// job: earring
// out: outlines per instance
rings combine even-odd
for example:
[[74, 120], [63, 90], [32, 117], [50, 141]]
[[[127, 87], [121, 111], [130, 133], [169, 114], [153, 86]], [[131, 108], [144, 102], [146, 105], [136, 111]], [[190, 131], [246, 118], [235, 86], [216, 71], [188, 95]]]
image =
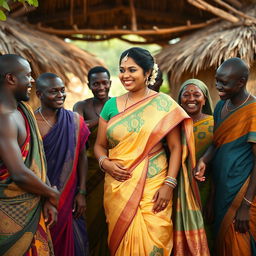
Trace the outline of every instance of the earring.
[[149, 83], [149, 79], [150, 78], [146, 77], [145, 82], [145, 83], [148, 87]]

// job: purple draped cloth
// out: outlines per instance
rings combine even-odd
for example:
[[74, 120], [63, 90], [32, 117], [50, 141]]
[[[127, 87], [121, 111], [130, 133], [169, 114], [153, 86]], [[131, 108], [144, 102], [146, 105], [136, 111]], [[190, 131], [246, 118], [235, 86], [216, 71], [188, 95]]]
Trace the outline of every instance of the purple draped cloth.
[[61, 193], [61, 196], [58, 211], [58, 221], [51, 230], [51, 232], [54, 248], [55, 256], [80, 256], [88, 255], [88, 242], [86, 229], [83, 217], [74, 219], [72, 212], [74, 198], [76, 194], [78, 185], [77, 172], [78, 159], [80, 151], [84, 148], [87, 140], [90, 133], [82, 117], [79, 117], [76, 113], [61, 108], [57, 114], [58, 119], [57, 122], [43, 139], [44, 148], [47, 162], [47, 175], [52, 186], [55, 185]]

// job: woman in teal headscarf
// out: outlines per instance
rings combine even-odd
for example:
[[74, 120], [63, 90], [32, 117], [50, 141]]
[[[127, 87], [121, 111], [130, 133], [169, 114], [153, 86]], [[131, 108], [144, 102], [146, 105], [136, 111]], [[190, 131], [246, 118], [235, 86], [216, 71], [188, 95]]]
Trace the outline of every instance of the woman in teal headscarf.
[[[200, 158], [211, 144], [213, 137], [213, 125], [214, 127], [213, 112], [212, 101], [209, 92], [208, 88], [201, 80], [195, 79], [189, 79], [182, 84], [179, 93], [178, 98], [178, 102], [189, 115], [193, 120], [194, 132], [195, 143], [196, 157], [196, 161]], [[213, 195], [213, 188], [211, 178], [208, 171], [206, 174], [206, 180], [202, 183], [198, 183], [201, 199], [202, 209], [204, 214], [205, 227], [210, 250], [213, 246], [213, 239], [212, 226], [209, 222], [211, 211], [209, 202], [212, 201]]]

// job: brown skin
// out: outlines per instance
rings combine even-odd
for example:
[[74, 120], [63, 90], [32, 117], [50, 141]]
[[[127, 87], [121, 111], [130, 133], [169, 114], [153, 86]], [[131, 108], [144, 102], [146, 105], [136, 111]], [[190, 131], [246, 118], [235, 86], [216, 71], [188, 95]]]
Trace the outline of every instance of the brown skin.
[[192, 84], [188, 84], [184, 89], [182, 92], [180, 99], [181, 101], [181, 105], [183, 108], [189, 115], [193, 120], [194, 123], [203, 119], [207, 116], [206, 114], [202, 113], [202, 109], [205, 104], [205, 97], [203, 93], [196, 85]]
[[[232, 62], [225, 62], [216, 70], [216, 87], [219, 92], [220, 98], [226, 101], [221, 113], [221, 118], [225, 118], [229, 112], [226, 109], [225, 105], [228, 104], [229, 108], [234, 109], [240, 105], [248, 98], [248, 100], [248, 101], [256, 99], [252, 96], [248, 97], [249, 93], [247, 92], [246, 87], [247, 77], [244, 77], [243, 74], [244, 67], [242, 66], [240, 67], [236, 62], [236, 68]], [[250, 218], [249, 213], [250, 205], [243, 199], [242, 202], [236, 213], [236, 216], [234, 222], [235, 230], [240, 233], [246, 233], [249, 229], [249, 222]], [[204, 155], [200, 158], [197, 166], [195, 176], [198, 180], [202, 181], [207, 164], [211, 161], [214, 156], [216, 149], [213, 143], [208, 149]], [[256, 144], [252, 142], [252, 150], [254, 157], [254, 166], [251, 175], [250, 180], [245, 196], [249, 201], [253, 201], [256, 194], [256, 181], [255, 183], [256, 175]]]
[[1, 85], [0, 98], [0, 157], [7, 168], [14, 182], [25, 191], [45, 197], [46, 201], [43, 212], [44, 212], [46, 220], [50, 220], [49, 225], [53, 224], [56, 219], [56, 207], [57, 209], [60, 194], [56, 189], [52, 188], [40, 180], [33, 172], [24, 165], [20, 149], [24, 143], [27, 136], [24, 118], [17, 109], [17, 99], [22, 100], [28, 100], [30, 91], [32, 86], [30, 83], [34, 81], [31, 75], [31, 71], [29, 63], [23, 59], [18, 66], [17, 75], [11, 74], [12, 73], [6, 75], [4, 84]]
[[89, 129], [93, 129], [93, 128], [98, 126], [99, 119], [99, 115], [105, 103], [109, 98], [108, 94], [111, 84], [111, 82], [106, 72], [102, 72], [98, 73], [95, 73], [91, 75], [90, 80], [88, 85], [92, 92], [94, 96], [93, 98], [90, 98], [86, 100], [77, 102], [73, 107], [73, 111], [77, 112], [82, 116], [83, 116]]
[[[143, 69], [135, 63], [132, 58], [128, 57], [126, 61], [121, 62], [119, 78], [124, 86], [129, 92], [117, 98], [117, 107], [120, 112], [137, 102], [148, 96], [155, 94], [152, 90], [148, 89], [145, 82], [150, 74], [150, 71], [144, 74]], [[177, 177], [181, 162], [181, 152], [180, 127], [176, 126], [167, 136], [167, 143], [170, 150], [172, 152], [169, 161], [168, 176]], [[104, 159], [102, 166], [106, 172], [118, 181], [123, 182], [131, 177], [132, 175], [126, 167], [108, 159]], [[155, 194], [152, 200], [154, 203], [152, 210], [155, 214], [165, 209], [172, 197], [173, 189], [172, 187], [163, 184], [159, 190]], [[108, 156], [108, 143], [106, 135], [107, 127], [107, 123], [102, 119], [100, 118], [97, 139], [94, 148], [94, 153], [97, 158], [104, 155]], [[128, 95], [130, 100], [127, 100]]]
[[[46, 87], [41, 90], [37, 90], [37, 95], [41, 102], [41, 111], [45, 119], [53, 126], [57, 121], [57, 115], [58, 109], [62, 108], [66, 97], [65, 88], [64, 84], [60, 78], [55, 78], [53, 79], [48, 79], [45, 81]], [[86, 152], [85, 147], [79, 154], [77, 173], [78, 171], [79, 189], [86, 191], [86, 186], [85, 184], [87, 168], [88, 166]], [[79, 193], [74, 197], [73, 209], [75, 219], [82, 215], [86, 208], [86, 203], [85, 196]], [[51, 128], [43, 119], [38, 110], [35, 113], [35, 115], [42, 138], [49, 132]]]

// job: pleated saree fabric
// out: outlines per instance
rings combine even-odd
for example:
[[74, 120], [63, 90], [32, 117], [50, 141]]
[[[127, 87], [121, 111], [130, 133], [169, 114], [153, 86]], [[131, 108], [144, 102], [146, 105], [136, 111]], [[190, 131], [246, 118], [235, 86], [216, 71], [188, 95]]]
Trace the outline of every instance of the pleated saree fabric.
[[[180, 125], [182, 132], [183, 154], [182, 159], [184, 168], [186, 160], [190, 157], [191, 166], [195, 164], [194, 153], [194, 148], [193, 125], [192, 121], [182, 108], [173, 100], [169, 96], [162, 93], [156, 93], [131, 106], [113, 117], [108, 121], [107, 136], [109, 147], [109, 158], [114, 161], [124, 166], [132, 173], [132, 177], [124, 182], [119, 182], [106, 173], [105, 177], [104, 194], [104, 205], [109, 231], [109, 237], [108, 239], [110, 251], [112, 256], [135, 255], [164, 255], [169, 256], [173, 248], [173, 239], [172, 208], [173, 204], [172, 199], [164, 210], [156, 214], [152, 212], [153, 204], [152, 199], [157, 190], [161, 187], [167, 174], [168, 163], [163, 146], [162, 140], [175, 126]], [[187, 168], [183, 171], [186, 172]]]

